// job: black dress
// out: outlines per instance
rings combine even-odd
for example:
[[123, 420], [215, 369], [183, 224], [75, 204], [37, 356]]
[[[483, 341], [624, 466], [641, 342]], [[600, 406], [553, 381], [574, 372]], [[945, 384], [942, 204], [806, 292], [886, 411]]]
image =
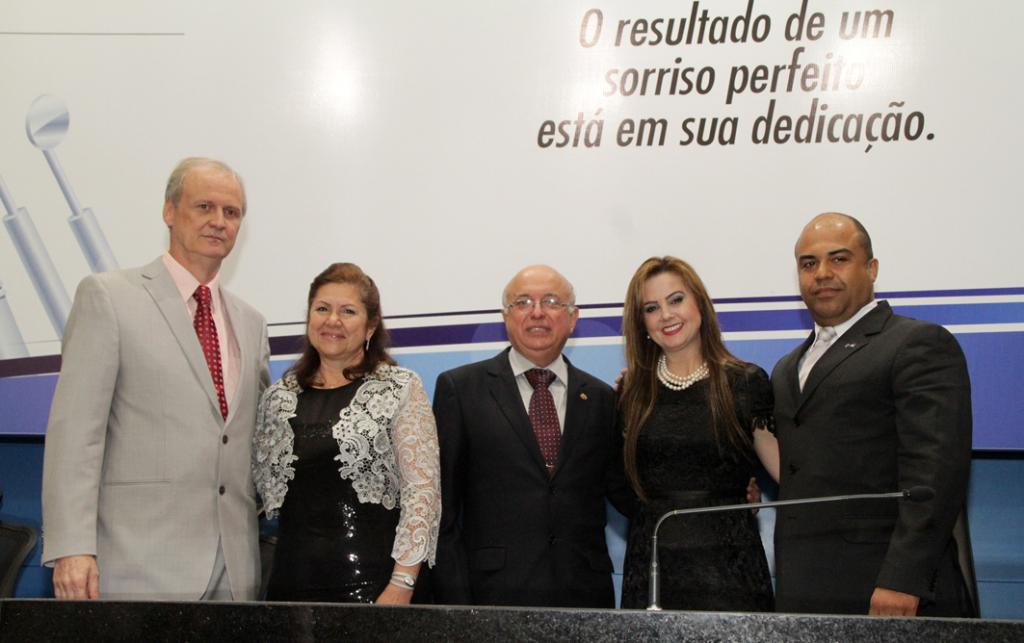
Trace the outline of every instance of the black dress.
[[[754, 454], [741, 455], [729, 442], [718, 446], [711, 430], [706, 378], [683, 391], [672, 391], [660, 385], [656, 405], [637, 438], [637, 469], [649, 502], [643, 503], [630, 524], [624, 568], [622, 607], [643, 608], [648, 605], [648, 572], [651, 555], [650, 539], [659, 516], [673, 509], [741, 503], [745, 501], [747, 483], [757, 466]], [[755, 517], [748, 510], [675, 517], [666, 520], [659, 533], [660, 606], [667, 609], [729, 611], [772, 611], [771, 579]], [[769, 379], [763, 370], [753, 365], [729, 374], [741, 426], [749, 430], [754, 424], [771, 426], [772, 396]]]
[[340, 447], [331, 433], [340, 411], [351, 402], [362, 380], [334, 389], [305, 389], [298, 396], [296, 416], [289, 421], [294, 433], [295, 476], [288, 484], [288, 493], [280, 510], [278, 543], [275, 550], [273, 567], [268, 585], [267, 599], [277, 601], [311, 601], [361, 603], [372, 603], [386, 587], [395, 563], [391, 554], [400, 512], [399, 507], [389, 510], [376, 503], [360, 503], [350, 481], [340, 478], [336, 458]]

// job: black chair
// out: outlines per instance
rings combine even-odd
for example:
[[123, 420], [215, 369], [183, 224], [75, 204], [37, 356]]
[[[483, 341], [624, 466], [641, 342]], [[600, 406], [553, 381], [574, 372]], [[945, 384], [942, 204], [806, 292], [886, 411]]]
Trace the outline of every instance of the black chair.
[[21, 566], [34, 548], [38, 538], [36, 530], [31, 526], [0, 522], [0, 598], [8, 598], [13, 597], [16, 582], [21, 570]]

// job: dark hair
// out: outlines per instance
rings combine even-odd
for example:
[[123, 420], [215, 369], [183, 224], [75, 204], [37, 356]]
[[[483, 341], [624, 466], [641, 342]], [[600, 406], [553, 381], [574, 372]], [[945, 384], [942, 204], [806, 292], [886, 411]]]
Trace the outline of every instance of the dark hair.
[[662, 273], [677, 274], [692, 294], [701, 317], [700, 338], [702, 355], [709, 368], [708, 400], [713, 434], [720, 447], [724, 439], [749, 459], [753, 457], [751, 436], [740, 424], [728, 376], [729, 371], [745, 367], [746, 363], [732, 355], [724, 345], [713, 303], [703, 283], [692, 266], [674, 256], [650, 257], [636, 270], [627, 289], [624, 306], [622, 331], [624, 338], [627, 369], [618, 403], [625, 422], [624, 434], [625, 438], [624, 458], [626, 472], [633, 487], [640, 498], [646, 500], [640, 481], [636, 463], [638, 435], [654, 408], [659, 390], [656, 370], [661, 348], [647, 336], [643, 310], [643, 289], [647, 280]]
[[[350, 284], [357, 287], [360, 293], [361, 302], [367, 310], [367, 324], [375, 328], [361, 362], [354, 366], [344, 369], [343, 374], [346, 379], [352, 381], [374, 371], [380, 363], [395, 365], [395, 360], [388, 355], [389, 335], [384, 325], [381, 311], [379, 291], [373, 280], [356, 265], [351, 263], [333, 263], [311, 282], [307, 300], [306, 324], [308, 329], [310, 307], [318, 291], [327, 283]], [[285, 373], [294, 374], [300, 387], [305, 388], [312, 386], [320, 364], [320, 356], [316, 349], [309, 344], [308, 335], [304, 335], [302, 353], [296, 362]]]

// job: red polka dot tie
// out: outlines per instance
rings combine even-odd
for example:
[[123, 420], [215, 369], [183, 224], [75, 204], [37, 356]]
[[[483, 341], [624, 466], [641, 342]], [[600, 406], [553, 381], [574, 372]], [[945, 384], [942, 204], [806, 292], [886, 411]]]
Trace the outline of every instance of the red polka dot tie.
[[212, 297], [210, 289], [204, 285], [200, 285], [196, 290], [193, 296], [197, 302], [197, 307], [194, 318], [194, 328], [200, 343], [217, 392], [220, 409], [222, 417], [226, 419], [228, 411], [223, 379], [219, 342], [215, 323], [213, 318], [211, 305]]
[[529, 406], [529, 418], [536, 437], [549, 474], [553, 473], [559, 452], [561, 436], [559, 420], [553, 397], [548, 387], [555, 378], [555, 374], [548, 369], [534, 369], [526, 370], [525, 375], [534, 390]]

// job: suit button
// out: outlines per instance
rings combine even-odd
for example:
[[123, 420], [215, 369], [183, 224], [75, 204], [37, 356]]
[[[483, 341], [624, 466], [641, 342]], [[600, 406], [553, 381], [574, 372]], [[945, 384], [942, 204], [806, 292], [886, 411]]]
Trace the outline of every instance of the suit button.
[[555, 537], [554, 536], [550, 536], [549, 539], [549, 545], [554, 545], [555, 541]]
[[795, 474], [799, 471], [799, 467], [794, 464], [790, 464], [788, 468], [789, 468], [790, 475], [791, 474]]
[[223, 435], [225, 436], [222, 436], [222, 442], [223, 444], [227, 444], [229, 439], [227, 435]]
[[553, 485], [549, 487], [549, 494], [551, 495], [555, 495], [556, 491], [555, 487]]
[[218, 490], [220, 495], [224, 495], [226, 490], [225, 487], [226, 486], [221, 485]]

